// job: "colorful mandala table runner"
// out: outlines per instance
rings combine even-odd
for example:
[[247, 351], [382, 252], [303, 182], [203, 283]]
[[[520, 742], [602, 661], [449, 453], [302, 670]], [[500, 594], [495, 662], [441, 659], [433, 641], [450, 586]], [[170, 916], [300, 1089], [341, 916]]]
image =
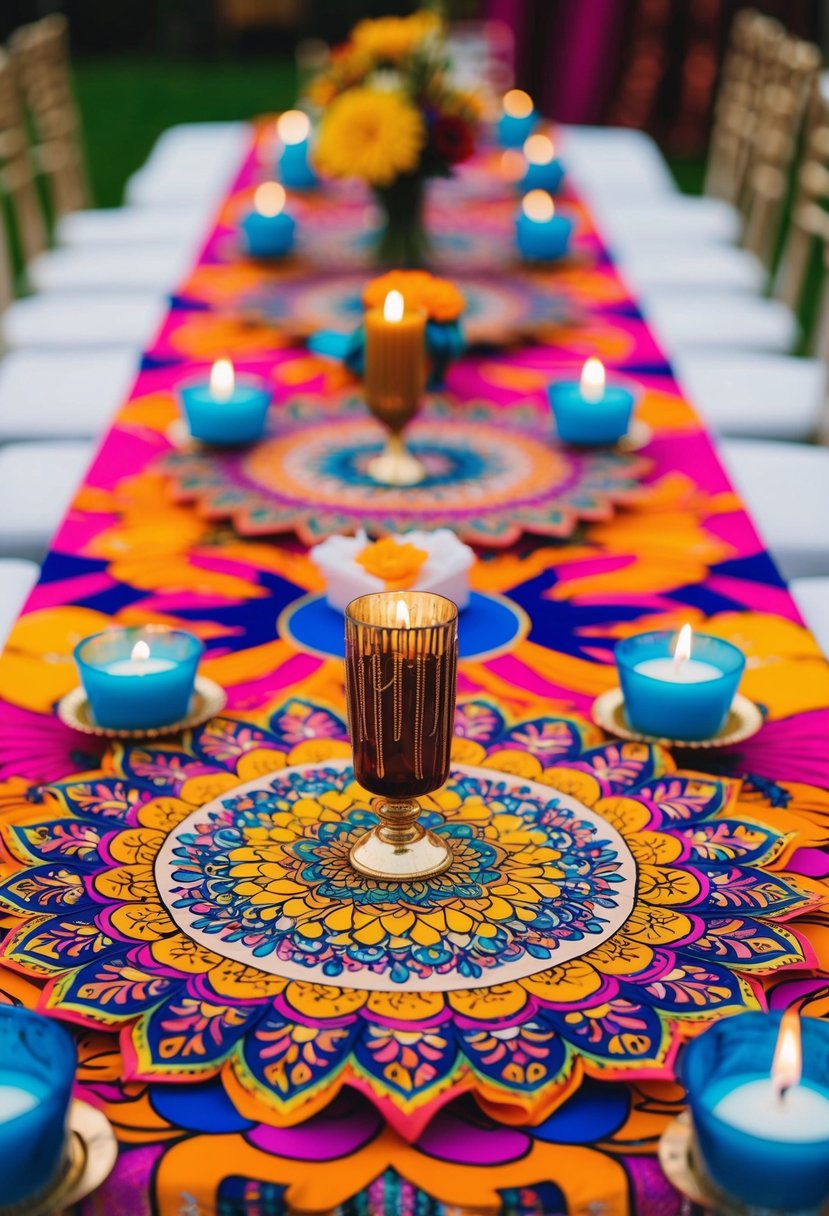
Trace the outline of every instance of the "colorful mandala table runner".
[[[712, 1019], [756, 1007], [796, 1005], [808, 1016], [827, 1012], [826, 840], [829, 835], [829, 672], [578, 199], [565, 200], [578, 219], [575, 255], [567, 267], [534, 277], [532, 289], [570, 300], [569, 323], [556, 313], [531, 347], [476, 350], [450, 370], [447, 391], [473, 432], [481, 401], [503, 417], [542, 416], [545, 384], [593, 353], [643, 384], [641, 415], [652, 429], [642, 495], [617, 513], [583, 511], [566, 543], [525, 533], [481, 548], [472, 574], [476, 625], [461, 623], [460, 698], [450, 783], [426, 808], [436, 829], [451, 836], [459, 861], [454, 877], [392, 890], [354, 881], [343, 865], [352, 836], [372, 822], [371, 806], [352, 778], [344, 723], [341, 661], [318, 627], [300, 628], [298, 610], [323, 590], [301, 541], [241, 535], [202, 486], [171, 494], [176, 384], [222, 353], [269, 379], [283, 417], [348, 401], [353, 387], [342, 369], [309, 354], [272, 318], [240, 312], [237, 293], [259, 288], [275, 271], [243, 262], [233, 243], [233, 221], [262, 172], [260, 131], [196, 268], [183, 288], [56, 539], [40, 581], [0, 660], [0, 912], [3, 922], [0, 999], [40, 1007], [77, 1028], [80, 1093], [107, 1110], [123, 1147], [116, 1170], [86, 1214], [352, 1212], [476, 1210], [524, 1213], [678, 1213], [680, 1201], [657, 1170], [655, 1142], [683, 1098], [673, 1070], [682, 1043]], [[620, 636], [686, 621], [739, 643], [749, 658], [743, 689], [765, 712], [761, 734], [736, 749], [690, 757], [608, 740], [588, 721], [592, 698], [613, 685], [612, 648]], [[226, 715], [169, 744], [107, 748], [60, 725], [53, 706], [76, 681], [70, 653], [76, 639], [109, 623], [150, 620], [183, 624], [206, 642], [205, 672], [229, 691]], [[515, 201], [488, 197], [464, 202], [502, 231]], [[349, 200], [321, 198], [307, 205], [333, 233]], [[498, 645], [479, 641], [498, 621]]]

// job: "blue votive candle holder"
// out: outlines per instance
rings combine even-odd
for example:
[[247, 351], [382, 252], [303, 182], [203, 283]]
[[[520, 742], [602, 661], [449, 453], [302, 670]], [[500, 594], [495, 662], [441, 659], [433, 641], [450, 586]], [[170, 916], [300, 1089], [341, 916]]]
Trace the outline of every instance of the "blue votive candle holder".
[[789, 1213], [817, 1213], [829, 1199], [829, 1025], [814, 1018], [801, 1019], [802, 1077], [781, 1094], [770, 1077], [782, 1018], [790, 1015], [749, 1012], [722, 1019], [685, 1047], [679, 1062], [691, 1112], [698, 1158], [714, 1187], [747, 1207]]
[[45, 1197], [60, 1178], [67, 1150], [67, 1121], [76, 1066], [76, 1053], [73, 1039], [62, 1026], [51, 1019], [18, 1007], [0, 1007], [0, 1207], [32, 1206]]
[[286, 256], [293, 247], [296, 224], [293, 218], [284, 211], [285, 189], [277, 182], [266, 182], [258, 187], [254, 195], [254, 208], [240, 221], [245, 249], [250, 256], [256, 258], [278, 258]]
[[258, 441], [264, 432], [271, 395], [262, 379], [251, 376], [237, 376], [228, 360], [218, 360], [213, 366], [208, 380], [198, 380], [179, 385], [180, 404], [191, 436], [205, 444], [217, 446], [242, 446]]
[[530, 136], [523, 145], [523, 152], [527, 162], [527, 167], [519, 185], [522, 192], [538, 189], [546, 191], [554, 195], [559, 191], [564, 177], [564, 167], [560, 159], [556, 157], [552, 140], [544, 133], [537, 133]]
[[737, 647], [719, 638], [701, 634], [693, 635], [693, 656], [679, 661], [675, 656], [677, 635], [669, 631], [643, 633], [617, 642], [615, 657], [625, 704], [625, 712], [630, 726], [641, 734], [680, 741], [701, 741], [714, 737], [725, 724], [745, 667], [745, 657]]
[[559, 259], [567, 252], [573, 229], [573, 221], [568, 217], [556, 214], [553, 200], [550, 194], [543, 190], [532, 190], [524, 197], [516, 219], [516, 243], [521, 256], [528, 261], [548, 262]]
[[604, 368], [598, 359], [588, 359], [585, 364], [579, 380], [560, 380], [549, 385], [547, 392], [558, 435], [562, 442], [576, 446], [606, 446], [615, 444], [627, 434], [638, 395], [633, 387], [620, 382], [606, 383]]
[[136, 730], [163, 727], [184, 720], [189, 712], [198, 664], [203, 651], [203, 644], [191, 634], [163, 626], [150, 625], [136, 628], [115, 628], [87, 637], [75, 648], [74, 655], [95, 723], [105, 729]]
[[282, 144], [277, 163], [277, 171], [282, 184], [287, 188], [301, 191], [313, 189], [317, 186], [319, 180], [310, 162], [310, 121], [307, 114], [299, 110], [290, 110], [282, 114], [277, 123], [277, 132]]
[[538, 116], [530, 96], [522, 90], [514, 89], [506, 93], [503, 100], [503, 112], [498, 122], [498, 141], [501, 147], [520, 149], [533, 131], [538, 121]]

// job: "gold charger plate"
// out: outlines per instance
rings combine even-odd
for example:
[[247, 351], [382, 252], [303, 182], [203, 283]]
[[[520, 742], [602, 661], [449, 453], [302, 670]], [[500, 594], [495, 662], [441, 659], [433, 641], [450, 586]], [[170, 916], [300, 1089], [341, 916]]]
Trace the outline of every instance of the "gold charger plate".
[[29, 1202], [12, 1205], [0, 1205], [0, 1216], [52, 1216], [69, 1210], [102, 1185], [113, 1169], [118, 1155], [117, 1143], [112, 1127], [104, 1114], [94, 1107], [76, 1098], [70, 1105], [66, 1162], [59, 1178], [48, 1190]]
[[144, 739], [165, 737], [203, 724], [221, 712], [226, 703], [226, 694], [222, 687], [206, 677], [200, 675], [196, 677], [190, 711], [185, 718], [173, 723], [159, 727], [140, 729], [112, 729], [99, 726], [92, 718], [86, 694], [82, 686], [77, 687], [63, 697], [57, 707], [58, 716], [66, 725], [80, 732], [101, 737], [133, 739]]
[[624, 452], [633, 452], [638, 451], [647, 446], [653, 439], [653, 432], [650, 426], [642, 420], [634, 418], [631, 422], [627, 433], [618, 441], [617, 448]]
[[708, 749], [728, 746], [746, 740], [758, 732], [763, 724], [763, 716], [757, 705], [740, 694], [736, 695], [725, 723], [720, 732], [708, 739], [702, 740], [685, 740], [647, 735], [633, 730], [628, 723], [625, 711], [623, 693], [619, 686], [601, 694], [594, 702], [592, 708], [592, 720], [604, 730], [623, 739], [691, 749]]
[[[660, 1138], [658, 1149], [658, 1160], [663, 1173], [675, 1189], [693, 1204], [717, 1216], [762, 1216], [758, 1208], [751, 1208], [719, 1190], [707, 1176], [699, 1160], [690, 1112], [686, 1110], [671, 1121]], [[815, 1216], [829, 1216], [829, 1205], [824, 1205]], [[773, 1216], [772, 1209], [761, 1209], [765, 1216]], [[777, 1211], [777, 1216], [786, 1216], [781, 1212]]]

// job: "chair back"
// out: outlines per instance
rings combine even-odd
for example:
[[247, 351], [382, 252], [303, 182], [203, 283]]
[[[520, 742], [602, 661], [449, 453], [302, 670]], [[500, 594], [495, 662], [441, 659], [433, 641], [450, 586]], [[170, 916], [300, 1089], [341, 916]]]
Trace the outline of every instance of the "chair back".
[[0, 48], [0, 196], [4, 205], [0, 219], [0, 309], [8, 304], [14, 293], [14, 273], [7, 221], [10, 215], [15, 224], [21, 259], [27, 264], [47, 247], [47, 233], [26, 131], [13, 62]]
[[814, 44], [792, 37], [786, 37], [778, 48], [769, 78], [760, 98], [739, 202], [745, 218], [743, 244], [770, 269], [777, 253], [782, 222], [790, 190], [791, 172], [800, 148], [805, 146], [814, 123], [814, 101], [821, 62], [821, 51]]
[[49, 183], [53, 208], [57, 216], [83, 208], [90, 203], [86, 170], [81, 147], [80, 122], [71, 82], [66, 18], [58, 14], [53, 14], [39, 21], [19, 28], [9, 43], [31, 124], [37, 165]]
[[829, 105], [816, 83], [810, 109], [810, 119], [805, 133], [802, 159], [796, 176], [791, 208], [791, 213], [773, 293], [795, 311], [799, 311], [814, 282], [812, 275], [818, 271], [817, 254], [821, 254], [820, 269], [823, 285], [813, 344], [822, 357], [829, 358], [829, 289], [826, 285], [826, 267], [829, 262], [829, 122]]
[[773, 77], [776, 52], [786, 33], [777, 22], [749, 8], [737, 13], [733, 22], [729, 47], [723, 65], [714, 110], [714, 116], [704, 188], [705, 194], [737, 202], [745, 175], [756, 124], [756, 114], [765, 84]]

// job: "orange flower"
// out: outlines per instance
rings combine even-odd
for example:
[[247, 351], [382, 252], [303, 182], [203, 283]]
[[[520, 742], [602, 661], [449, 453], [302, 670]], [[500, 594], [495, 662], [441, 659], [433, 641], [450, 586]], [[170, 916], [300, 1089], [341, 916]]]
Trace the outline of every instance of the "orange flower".
[[399, 543], [391, 537], [385, 537], [363, 549], [356, 557], [356, 561], [370, 574], [385, 582], [390, 589], [403, 589], [412, 585], [429, 556], [427, 552], [409, 543]]
[[455, 321], [465, 309], [466, 302], [464, 297], [454, 284], [448, 280], [434, 276], [424, 271], [413, 270], [409, 271], [392, 271], [369, 282], [363, 291], [363, 301], [366, 308], [380, 307], [391, 289], [400, 291], [408, 308], [425, 310], [430, 320], [438, 322]]

